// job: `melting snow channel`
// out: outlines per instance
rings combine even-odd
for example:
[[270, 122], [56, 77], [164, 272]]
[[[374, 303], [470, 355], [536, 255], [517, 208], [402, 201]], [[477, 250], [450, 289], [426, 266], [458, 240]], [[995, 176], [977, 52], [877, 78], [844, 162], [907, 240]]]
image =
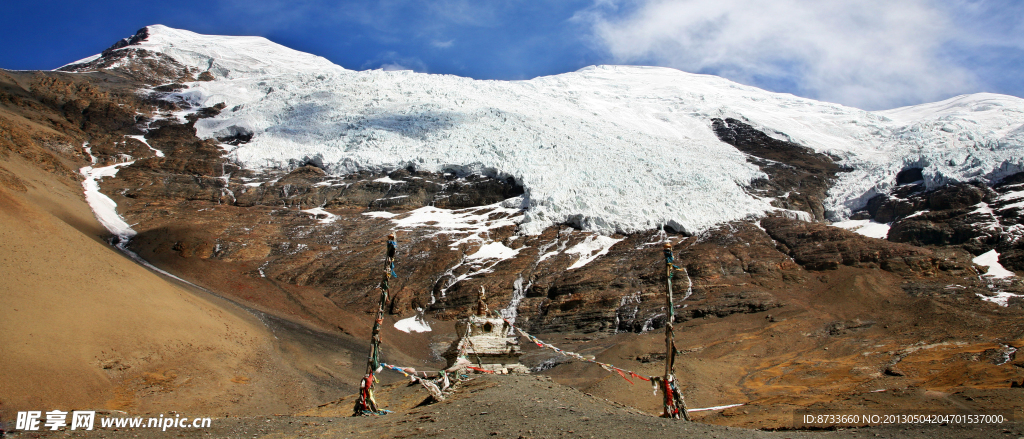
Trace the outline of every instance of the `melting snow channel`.
[[[533, 282], [528, 282], [524, 287], [523, 282], [523, 278], [520, 274], [516, 279], [513, 284], [514, 291], [508, 306], [500, 311], [501, 315], [512, 324], [514, 325], [518, 312], [518, 307], [524, 297], [526, 292], [531, 288]], [[510, 334], [514, 331], [510, 328]]]
[[1000, 344], [1003, 348], [1002, 355], [1003, 353], [1003, 358], [1002, 362], [1001, 362], [996, 365], [1002, 365], [1007, 363], [1014, 358], [1015, 354], [1018, 349], [1012, 346], [1001, 343]]
[[163, 152], [151, 146], [148, 142], [143, 135], [126, 135], [125, 137], [131, 138], [139, 141], [148, 147], [152, 151], [153, 151], [156, 156], [161, 158], [165, 157]]
[[682, 299], [682, 301], [684, 301], [690, 297], [692, 296], [692, 280], [690, 276], [688, 275], [688, 271], [684, 266], [683, 271], [685, 276], [686, 276], [688, 284], [686, 293]]
[[140, 264], [152, 270], [190, 285], [194, 284], [157, 267], [151, 264], [127, 248], [126, 243], [137, 234], [116, 211], [116, 203], [106, 195], [101, 193], [98, 180], [107, 177], [112, 177], [116, 175], [120, 168], [130, 165], [134, 162], [127, 162], [105, 167], [95, 168], [89, 166], [81, 168], [80, 172], [85, 178], [83, 185], [86, 199], [97, 219], [109, 232], [117, 237], [118, 241], [114, 246]]
[[[148, 268], [153, 271], [208, 292], [215, 294], [204, 288], [155, 266], [127, 248], [128, 241], [137, 234], [116, 211], [116, 202], [100, 192], [98, 180], [116, 175], [120, 168], [128, 166], [135, 162], [127, 162], [105, 167], [95, 168], [88, 166], [80, 169], [80, 173], [84, 176], [83, 187], [86, 199], [97, 219], [110, 233], [118, 237], [115, 247], [136, 262]], [[96, 159], [91, 154], [91, 149], [86, 142], [84, 148], [89, 155], [92, 163], [96, 163]], [[261, 314], [249, 311], [255, 316], [263, 321]], [[260, 275], [265, 277], [263, 270], [264, 265], [259, 268]]]
[[105, 177], [112, 177], [116, 175], [120, 168], [130, 165], [135, 162], [127, 162], [105, 167], [95, 168], [89, 166], [81, 168], [80, 172], [85, 178], [82, 184], [84, 189], [86, 200], [90, 206], [99, 222], [112, 234], [118, 237], [120, 241], [126, 241], [137, 234], [120, 216], [116, 210], [116, 202], [100, 192], [99, 180]]
[[539, 253], [545, 252], [552, 247], [558, 244], [558, 248], [553, 251], [545, 253], [538, 259], [538, 264], [543, 261], [549, 258], [557, 255], [564, 251], [567, 244], [569, 240], [562, 241], [558, 239], [556, 240], [544, 245], [539, 249]]
[[91, 147], [88, 142], [83, 143], [83, 148], [88, 156], [90, 157], [90, 161], [93, 165], [97, 163], [97, 159], [91, 154]]
[[[999, 253], [993, 249], [973, 259], [973, 262], [978, 265], [988, 267], [988, 270], [984, 276], [999, 279], [1016, 276], [1014, 273], [1004, 268], [998, 261], [999, 257]], [[1006, 306], [1004, 302], [1003, 306]]]
[[873, 238], [882, 239], [886, 239], [890, 228], [889, 224], [878, 223], [871, 220], [848, 220], [846, 221], [838, 222], [831, 224], [833, 226], [849, 230], [861, 235]]

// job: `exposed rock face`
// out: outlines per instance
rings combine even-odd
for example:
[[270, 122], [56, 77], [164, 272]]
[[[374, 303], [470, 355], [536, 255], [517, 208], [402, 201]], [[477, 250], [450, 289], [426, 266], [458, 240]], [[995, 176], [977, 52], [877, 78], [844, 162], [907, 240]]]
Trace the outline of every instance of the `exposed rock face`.
[[1024, 270], [1021, 259], [1024, 254], [1024, 230], [1020, 219], [1022, 207], [1018, 205], [1024, 196], [1024, 185], [1020, 182], [1024, 177], [1022, 173], [1009, 176], [993, 187], [975, 183], [961, 183], [947, 185], [933, 191], [926, 191], [919, 181], [906, 182], [914, 176], [896, 178], [903, 183], [891, 194], [877, 196], [869, 201], [865, 214], [876, 221], [893, 224], [887, 237], [890, 241], [913, 244], [919, 246], [953, 246], [964, 249], [977, 256], [993, 249], [999, 250], [1001, 263], [1010, 270]]
[[876, 221], [888, 223], [908, 216], [923, 210], [938, 211], [963, 209], [974, 206], [986, 199], [990, 201], [995, 194], [992, 190], [982, 185], [965, 183], [948, 185], [933, 191], [925, 192], [922, 184], [916, 182], [900, 186], [892, 195], [879, 195], [869, 201], [867, 211]]
[[930, 250], [868, 238], [849, 231], [817, 224], [800, 222], [781, 218], [768, 218], [760, 222], [768, 232], [793, 259], [797, 263], [810, 270], [831, 270], [843, 265], [854, 267], [877, 268], [901, 274], [917, 274], [931, 277], [941, 270], [956, 270], [961, 272], [970, 266], [940, 257]]
[[137, 31], [137, 33], [131, 37], [122, 39], [103, 51], [101, 55], [108, 55], [118, 49], [137, 44], [141, 42], [146, 41], [149, 36], [149, 30], [147, 26]]
[[825, 220], [823, 203], [836, 174], [843, 170], [831, 158], [794, 143], [774, 138], [741, 121], [732, 118], [722, 119], [714, 118], [711, 125], [720, 140], [734, 146], [742, 152], [749, 154], [748, 160], [761, 168], [770, 177], [754, 182], [752, 189], [761, 192], [759, 196], [777, 197], [777, 201], [773, 202], [776, 207], [807, 212], [817, 221]]

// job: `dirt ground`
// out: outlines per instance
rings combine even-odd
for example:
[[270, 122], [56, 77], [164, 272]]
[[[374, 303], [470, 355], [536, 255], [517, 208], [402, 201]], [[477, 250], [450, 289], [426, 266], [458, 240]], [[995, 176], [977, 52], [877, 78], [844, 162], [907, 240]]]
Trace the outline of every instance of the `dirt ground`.
[[[1024, 329], [1013, 311], [986, 303], [951, 303], [910, 296], [902, 290], [900, 278], [876, 271], [841, 268], [807, 282], [806, 291], [779, 291], [785, 306], [767, 312], [692, 320], [676, 326], [675, 336], [679, 354], [676, 371], [691, 408], [740, 404], [745, 406], [701, 415], [701, 422], [770, 430], [791, 427], [793, 410], [950, 410], [955, 409], [1024, 411], [1024, 393], [1011, 386], [1024, 378], [1024, 362], [1013, 350], [1024, 345]], [[644, 375], [661, 375], [664, 370], [664, 334], [660, 331], [642, 334], [617, 334], [609, 338], [585, 335], [537, 334], [540, 338], [559, 346]], [[661, 412], [660, 399], [640, 390], [646, 383], [631, 384], [591, 363], [565, 363], [546, 371], [559, 383], [651, 413]], [[531, 364], [557, 357], [548, 350], [525, 345], [524, 361]]]
[[655, 437], [770, 438], [940, 438], [1016, 438], [1024, 435], [1024, 425], [1018, 421], [995, 425], [925, 424], [906, 424], [811, 431], [763, 431], [660, 418], [558, 384], [543, 376], [522, 375], [518, 376], [476, 376], [465, 382], [443, 402], [420, 406], [427, 394], [420, 386], [397, 383], [380, 388], [377, 401], [394, 412], [385, 416], [351, 417], [354, 395], [293, 416], [243, 417], [215, 418], [208, 429], [167, 429], [129, 428], [96, 430], [88, 432], [43, 432], [20, 433], [14, 437], [77, 437], [144, 438], [172, 437], [277, 438], [312, 437], [353, 438], [402, 438], [425, 437], [450, 438], [544, 438], [557, 437], [580, 438]]

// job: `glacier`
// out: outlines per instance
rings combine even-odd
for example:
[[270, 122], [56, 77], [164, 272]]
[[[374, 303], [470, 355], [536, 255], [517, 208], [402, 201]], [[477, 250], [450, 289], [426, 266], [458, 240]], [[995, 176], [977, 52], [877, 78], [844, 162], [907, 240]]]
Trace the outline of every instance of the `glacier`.
[[591, 66], [575, 72], [518, 81], [481, 80], [408, 71], [349, 71], [323, 58], [293, 50], [258, 37], [208, 36], [162, 26], [149, 26], [149, 38], [137, 46], [164, 53], [184, 65], [213, 74], [213, 81], [191, 83], [174, 97], [198, 106], [227, 105], [218, 116], [196, 122], [199, 137], [216, 138], [251, 132], [250, 143], [223, 146], [231, 159], [250, 169], [287, 168], [313, 161], [335, 175], [361, 170], [387, 171], [402, 168], [439, 172], [476, 173], [514, 179], [524, 187], [520, 233], [534, 234], [553, 224], [568, 224], [604, 234], [633, 232], [666, 227], [695, 234], [725, 222], [762, 216], [778, 209], [749, 189], [750, 182], [766, 176], [744, 154], [717, 138], [711, 128], [711, 118], [737, 118], [770, 135], [829, 155], [850, 171], [839, 174], [825, 204], [830, 220], [844, 220], [874, 195], [891, 191], [898, 171], [922, 167], [927, 188], [963, 181], [993, 182], [1024, 169], [1024, 99], [987, 93], [960, 96], [936, 103], [874, 112], [749, 87], [714, 76], [685, 73], [671, 68], [627, 66]]

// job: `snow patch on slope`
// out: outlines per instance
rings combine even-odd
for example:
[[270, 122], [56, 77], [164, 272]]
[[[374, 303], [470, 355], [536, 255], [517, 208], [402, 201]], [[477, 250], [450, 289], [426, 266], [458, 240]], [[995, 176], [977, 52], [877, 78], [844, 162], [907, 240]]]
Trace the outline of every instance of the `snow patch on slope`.
[[991, 302], [1003, 307], [1008, 307], [1010, 299], [1020, 297], [1024, 297], [1024, 295], [1001, 291], [996, 291], [994, 296], [988, 296], [983, 294], [977, 293], [976, 294], [978, 297], [985, 301]]
[[418, 314], [415, 316], [397, 321], [394, 326], [397, 330], [408, 333], [415, 332], [430, 332], [432, 329], [428, 322], [424, 319], [422, 315]]
[[565, 253], [580, 255], [579, 258], [571, 265], [566, 270], [570, 270], [582, 267], [601, 256], [607, 254], [611, 247], [625, 238], [612, 238], [607, 236], [591, 235], [585, 238], [582, 242], [566, 250]]
[[103, 178], [115, 176], [120, 168], [130, 165], [135, 162], [126, 162], [104, 167], [96, 168], [89, 166], [81, 168], [80, 172], [85, 179], [82, 184], [87, 202], [93, 211], [98, 221], [113, 235], [117, 237], [119, 242], [124, 242], [133, 237], [137, 234], [116, 211], [116, 202], [100, 192], [99, 181]]
[[873, 238], [882, 239], [886, 239], [890, 228], [889, 224], [880, 223], [869, 220], [848, 220], [846, 221], [838, 222], [831, 224], [833, 226], [849, 230], [861, 235]]
[[390, 212], [382, 211], [372, 211], [368, 212], [365, 212], [362, 214], [370, 217], [377, 218], [390, 219], [399, 216], [399, 214]]
[[161, 158], [166, 157], [162, 151], [155, 148], [150, 145], [143, 135], [126, 135], [125, 137], [134, 139], [142, 143], [154, 153], [156, 157], [160, 157]]
[[988, 268], [984, 276], [999, 279], [1016, 276], [1013, 272], [1004, 268], [998, 261], [999, 257], [999, 253], [993, 249], [973, 259], [974, 263]]
[[387, 176], [372, 180], [376, 182], [392, 184], [400, 184], [407, 183], [406, 181], [402, 180], [394, 180]]
[[519, 250], [510, 248], [499, 242], [492, 242], [482, 246], [474, 253], [466, 256], [467, 261], [477, 260], [500, 259], [510, 259], [514, 257], [518, 254]]
[[[466, 235], [450, 244], [452, 249], [457, 249], [460, 244], [471, 242], [489, 242], [489, 230], [502, 227], [515, 226], [521, 218], [521, 209], [502, 207], [502, 202], [490, 205], [453, 210], [427, 206], [390, 218], [399, 230], [410, 231], [415, 229], [432, 228], [437, 229], [431, 236], [443, 234], [454, 235]], [[387, 216], [374, 212], [368, 212], [364, 215], [387, 218]], [[495, 250], [495, 254], [503, 252]]]
[[[300, 211], [309, 214], [321, 224], [329, 224], [337, 220], [338, 216], [327, 211], [321, 207], [303, 210]], [[318, 218], [322, 216], [324, 218]]]

